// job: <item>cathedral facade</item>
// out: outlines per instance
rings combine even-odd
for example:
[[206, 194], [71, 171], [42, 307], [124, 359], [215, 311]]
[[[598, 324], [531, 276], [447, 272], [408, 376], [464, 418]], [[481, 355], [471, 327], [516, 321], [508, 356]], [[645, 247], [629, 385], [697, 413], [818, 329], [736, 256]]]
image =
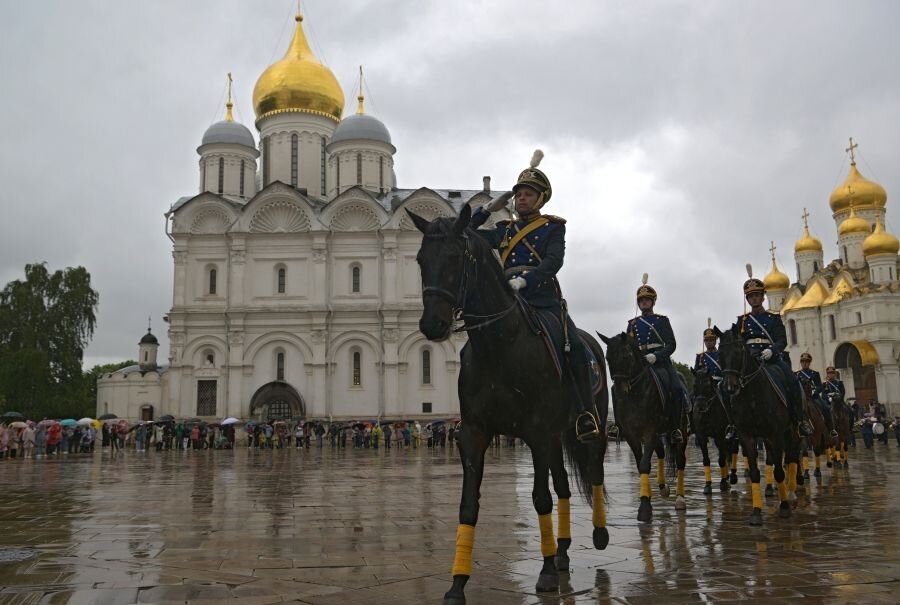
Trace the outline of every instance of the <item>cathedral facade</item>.
[[455, 216], [466, 202], [478, 206], [492, 198], [488, 176], [479, 190], [400, 189], [396, 184], [393, 143], [386, 125], [365, 112], [361, 84], [355, 113], [342, 119], [345, 97], [332, 72], [312, 55], [298, 14], [293, 38], [284, 57], [263, 71], [252, 93], [259, 143], [249, 129], [233, 120], [230, 91], [225, 120], [209, 126], [198, 148], [199, 193], [177, 201], [166, 214], [174, 261], [172, 306], [167, 316], [170, 345], [168, 364], [157, 363], [158, 340], [148, 331], [139, 344], [139, 364], [102, 377], [98, 384], [97, 411], [134, 419], [160, 416], [264, 418], [276, 416], [343, 419], [447, 418], [459, 414], [456, 387], [459, 353], [466, 337], [460, 334], [442, 342], [427, 342], [417, 328], [422, 309], [421, 281], [416, 256], [421, 239], [405, 210], [430, 218]]
[[876, 401], [886, 405], [893, 414], [900, 414], [900, 279], [898, 275], [898, 239], [888, 232], [886, 225], [887, 192], [881, 185], [862, 176], [857, 167], [854, 152], [856, 146], [851, 140], [849, 151], [851, 156], [850, 172], [845, 181], [832, 192], [828, 203], [836, 227], [838, 258], [825, 265], [822, 242], [810, 233], [807, 222], [808, 213], [804, 212], [804, 235], [795, 243], [794, 254], [797, 279], [793, 283], [776, 265], [773, 251], [771, 272], [764, 278], [771, 311], [781, 313], [785, 324], [791, 357], [797, 364], [801, 353], [808, 352], [813, 356], [812, 367], [824, 374], [825, 367], [834, 366], [840, 373], [846, 387], [848, 398], [855, 398], [862, 406]]

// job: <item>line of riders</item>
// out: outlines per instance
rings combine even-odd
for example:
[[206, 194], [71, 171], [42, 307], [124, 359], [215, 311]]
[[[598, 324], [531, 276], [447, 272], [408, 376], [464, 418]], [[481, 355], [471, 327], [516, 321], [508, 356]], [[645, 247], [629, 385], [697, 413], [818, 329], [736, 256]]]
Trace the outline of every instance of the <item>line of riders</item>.
[[[564, 261], [566, 219], [542, 213], [542, 208], [551, 198], [552, 188], [546, 174], [537, 168], [544, 154], [537, 150], [530, 166], [521, 172], [511, 192], [504, 193], [473, 212], [470, 226], [498, 252], [510, 286], [537, 316], [554, 316], [562, 327], [561, 334], [550, 334], [565, 357], [563, 372], [572, 387], [576, 434], [581, 442], [599, 439], [601, 427], [591, 396], [591, 359], [568, 312], [557, 277]], [[812, 358], [808, 352], [801, 355], [801, 369], [793, 372], [788, 354], [785, 328], [780, 316], [763, 308], [765, 289], [763, 281], [752, 276], [743, 284], [743, 292], [751, 310], [737, 318], [734, 328], [743, 338], [754, 357], [763, 362], [769, 374], [779, 385], [790, 413], [791, 421], [802, 436], [812, 435], [813, 429], [802, 402], [801, 383], [808, 382], [813, 401], [821, 411], [832, 437], [837, 435], [827, 399], [845, 396], [844, 387], [833, 367], [826, 368], [827, 378], [824, 383], [818, 372], [809, 368]], [[627, 322], [625, 333], [634, 340], [666, 391], [671, 415], [678, 418], [681, 406], [690, 423], [690, 399], [683, 379], [673, 366], [671, 358], [676, 349], [676, 340], [668, 317], [654, 312], [658, 292], [647, 283], [646, 273], [636, 295], [640, 315]], [[718, 357], [716, 332], [709, 326], [702, 335], [706, 351], [697, 355], [694, 370], [706, 372], [721, 386], [723, 376]], [[505, 208], [514, 196], [514, 221], [499, 221], [490, 229], [477, 229], [488, 222], [491, 213]], [[670, 435], [672, 443], [682, 442], [685, 436], [676, 428]], [[735, 439], [736, 429], [731, 422], [725, 437]], [[729, 416], [724, 389], [718, 388]]]

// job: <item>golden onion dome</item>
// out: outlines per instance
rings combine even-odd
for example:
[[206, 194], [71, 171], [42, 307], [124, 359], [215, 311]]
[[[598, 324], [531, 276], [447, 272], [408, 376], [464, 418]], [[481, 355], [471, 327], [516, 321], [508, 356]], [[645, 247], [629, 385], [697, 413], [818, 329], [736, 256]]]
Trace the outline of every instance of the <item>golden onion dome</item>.
[[804, 208], [803, 221], [804, 219], [804, 234], [800, 239], [795, 242], [795, 253], [808, 252], [822, 252], [823, 249], [821, 241], [810, 234], [807, 221], [808, 213]]
[[790, 278], [784, 273], [779, 270], [773, 255], [772, 262], [772, 270], [764, 277], [763, 282], [767, 291], [774, 291], [787, 290], [790, 285]]
[[897, 237], [886, 231], [883, 226], [881, 219], [879, 217], [874, 232], [865, 239], [863, 245], [863, 252], [866, 257], [874, 255], [885, 254], [891, 254], [896, 255], [900, 249], [900, 242]]
[[283, 58], [267, 68], [258, 79], [254, 88], [253, 97], [254, 109], [258, 120], [277, 113], [292, 112], [308, 113], [328, 117], [340, 122], [344, 106], [344, 95], [337, 80], [331, 70], [320, 62], [311, 51], [302, 26], [303, 17], [297, 14], [295, 33], [288, 49]]
[[829, 199], [829, 205], [834, 213], [849, 209], [851, 202], [858, 207], [866, 207], [885, 208], [887, 197], [886, 190], [879, 184], [862, 176], [854, 161], [851, 165], [849, 174], [843, 183], [833, 190]]
[[838, 233], [841, 236], [858, 233], [870, 233], [870, 227], [868, 221], [856, 215], [855, 210], [855, 206], [851, 205], [850, 210], [850, 216], [839, 224]]

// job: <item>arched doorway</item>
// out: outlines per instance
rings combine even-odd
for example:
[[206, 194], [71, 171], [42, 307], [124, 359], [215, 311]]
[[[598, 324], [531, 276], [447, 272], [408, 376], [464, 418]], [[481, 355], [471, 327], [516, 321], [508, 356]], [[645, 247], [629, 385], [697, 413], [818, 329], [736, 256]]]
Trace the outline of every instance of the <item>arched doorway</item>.
[[856, 398], [862, 405], [878, 399], [875, 371], [875, 366], [880, 362], [877, 352], [868, 341], [854, 341], [841, 344], [835, 351], [834, 366], [840, 370], [848, 370], [852, 372], [853, 384]]
[[288, 383], [281, 381], [274, 381], [264, 385], [258, 389], [251, 399], [250, 406], [250, 416], [263, 420], [278, 418], [306, 417], [305, 402], [297, 390]]

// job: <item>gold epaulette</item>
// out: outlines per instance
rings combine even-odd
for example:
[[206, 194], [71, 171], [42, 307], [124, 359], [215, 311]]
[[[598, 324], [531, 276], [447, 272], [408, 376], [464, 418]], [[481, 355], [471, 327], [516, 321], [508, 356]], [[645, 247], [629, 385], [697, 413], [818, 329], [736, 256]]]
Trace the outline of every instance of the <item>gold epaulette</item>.
[[562, 224], [566, 224], [566, 219], [553, 215], [541, 215], [545, 218], [551, 223]]

